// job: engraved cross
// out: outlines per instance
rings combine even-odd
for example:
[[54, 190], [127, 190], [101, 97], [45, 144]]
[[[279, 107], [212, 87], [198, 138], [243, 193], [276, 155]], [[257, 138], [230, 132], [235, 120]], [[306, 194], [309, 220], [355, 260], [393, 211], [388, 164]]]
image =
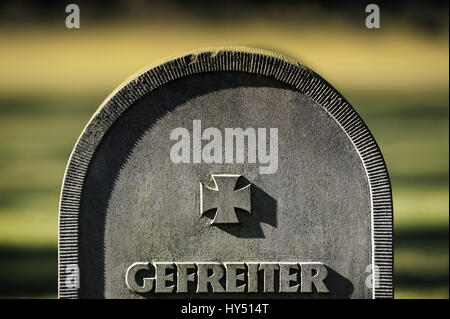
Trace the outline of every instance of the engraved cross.
[[201, 215], [210, 210], [216, 208], [215, 216], [211, 224], [222, 224], [239, 223], [235, 210], [237, 207], [251, 214], [251, 199], [250, 184], [236, 190], [236, 184], [240, 175], [224, 174], [211, 174], [211, 177], [215, 187], [206, 186], [200, 183], [200, 215]]

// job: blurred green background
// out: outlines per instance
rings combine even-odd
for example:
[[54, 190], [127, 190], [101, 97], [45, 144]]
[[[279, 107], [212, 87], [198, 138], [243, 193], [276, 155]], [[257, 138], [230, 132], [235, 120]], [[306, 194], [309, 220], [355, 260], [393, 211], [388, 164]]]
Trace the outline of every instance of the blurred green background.
[[65, 28], [65, 7], [68, 3], [53, 1], [45, 4], [28, 1], [2, 1], [0, 8], [0, 297], [57, 297], [57, 239], [59, 194], [66, 164], [76, 140], [91, 116], [106, 96], [125, 79], [136, 71], [163, 58], [187, 49], [218, 45], [242, 45], [271, 49], [294, 57], [323, 76], [345, 96], [364, 119], [381, 147], [392, 180], [395, 224], [395, 298], [448, 298], [448, 240], [449, 212], [448, 176], [449, 160], [449, 78], [448, 1], [377, 2], [381, 9], [381, 29], [367, 29], [364, 24], [366, 3], [362, 1], [336, 3], [329, 1], [280, 1], [211, 2], [198, 0], [188, 4], [183, 1], [152, 2], [134, 0], [103, 3], [77, 2], [81, 10], [81, 29], [71, 30]]

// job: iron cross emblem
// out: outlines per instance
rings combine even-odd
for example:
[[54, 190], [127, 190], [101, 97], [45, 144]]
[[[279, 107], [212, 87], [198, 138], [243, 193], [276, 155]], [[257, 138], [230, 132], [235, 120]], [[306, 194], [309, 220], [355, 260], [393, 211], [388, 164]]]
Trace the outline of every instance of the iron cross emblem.
[[206, 186], [200, 183], [200, 214], [201, 216], [206, 212], [212, 209], [216, 209], [215, 216], [210, 225], [239, 223], [235, 210], [237, 208], [244, 210], [250, 214], [251, 212], [251, 197], [250, 184], [235, 190], [238, 179], [241, 175], [225, 174], [211, 174], [211, 178], [215, 186], [213, 187]]

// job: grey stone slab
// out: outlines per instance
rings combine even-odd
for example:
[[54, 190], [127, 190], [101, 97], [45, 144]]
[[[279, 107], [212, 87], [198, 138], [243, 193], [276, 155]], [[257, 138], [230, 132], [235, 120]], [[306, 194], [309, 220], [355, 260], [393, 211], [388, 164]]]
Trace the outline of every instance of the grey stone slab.
[[[140, 73], [110, 96], [90, 121], [76, 145], [67, 168], [61, 197], [59, 245], [59, 297], [64, 298], [262, 298], [393, 298], [392, 275], [392, 204], [389, 177], [381, 154], [374, 139], [357, 113], [341, 95], [318, 75], [292, 60], [270, 52], [243, 48], [223, 48], [187, 53]], [[249, 128], [255, 132], [255, 161], [251, 161], [252, 147], [244, 142], [244, 161], [227, 162], [227, 152], [239, 150], [226, 147], [226, 128]], [[211, 139], [195, 140], [195, 129], [213, 128], [222, 135], [222, 151], [214, 153], [216, 161], [210, 162], [199, 153]], [[171, 152], [178, 141], [169, 139], [175, 128], [184, 128], [189, 134], [189, 163], [172, 161]], [[262, 149], [270, 150], [270, 128], [276, 128], [278, 140], [275, 172], [263, 173], [268, 164], [258, 152]], [[236, 281], [232, 274], [245, 273]]]

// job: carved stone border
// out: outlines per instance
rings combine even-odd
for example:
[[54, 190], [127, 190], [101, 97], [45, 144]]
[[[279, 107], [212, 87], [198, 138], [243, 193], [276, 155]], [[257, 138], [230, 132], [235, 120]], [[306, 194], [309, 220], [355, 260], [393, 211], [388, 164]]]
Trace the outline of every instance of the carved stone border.
[[350, 104], [329, 84], [317, 74], [293, 60], [269, 51], [239, 47], [225, 47], [221, 48], [210, 48], [187, 52], [136, 74], [114, 91], [103, 103], [91, 119], [78, 140], [72, 153], [66, 170], [61, 194], [59, 219], [58, 278], [58, 293], [60, 298], [78, 298], [78, 288], [67, 284], [71, 279], [67, 268], [78, 264], [78, 219], [81, 194], [86, 174], [92, 157], [104, 135], [115, 121], [129, 106], [156, 88], [173, 80], [201, 72], [220, 71], [237, 71], [268, 76], [290, 85], [311, 98], [325, 110], [341, 127], [352, 142], [362, 161], [369, 181], [372, 207], [372, 273], [375, 279], [373, 293], [373, 298], [393, 298], [393, 208], [390, 181], [383, 157], [373, 137], [365, 124]]

